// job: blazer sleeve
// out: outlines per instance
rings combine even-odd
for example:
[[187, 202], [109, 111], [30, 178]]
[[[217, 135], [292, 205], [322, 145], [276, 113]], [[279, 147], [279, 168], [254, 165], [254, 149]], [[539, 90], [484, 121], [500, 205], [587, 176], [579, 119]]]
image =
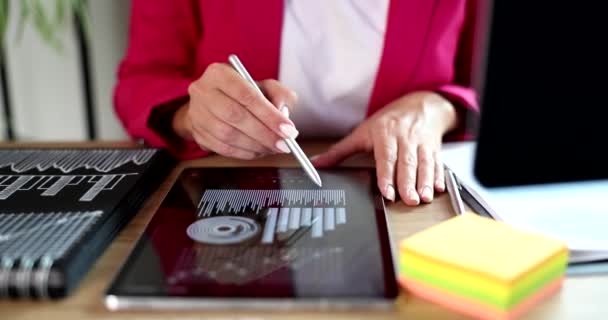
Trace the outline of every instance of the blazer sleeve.
[[132, 139], [143, 140], [150, 146], [165, 148], [180, 159], [189, 159], [206, 155], [194, 142], [181, 140], [171, 131], [170, 123], [173, 114], [178, 107], [188, 101], [188, 85], [198, 77], [194, 72], [196, 48], [202, 33], [197, 2], [193, 0], [133, 0], [131, 6], [128, 47], [125, 56], [119, 66], [114, 94], [114, 106], [117, 116]]
[[476, 91], [473, 87], [472, 79], [474, 73], [473, 69], [478, 61], [476, 46], [478, 43], [478, 26], [481, 18], [478, 14], [480, 10], [478, 1], [472, 0], [467, 2], [466, 15], [455, 60], [455, 77], [452, 83], [442, 85], [437, 88], [436, 92], [442, 95], [456, 106], [459, 120], [459, 126], [447, 134], [445, 140], [465, 140], [472, 139], [478, 119], [479, 109], [478, 97]]

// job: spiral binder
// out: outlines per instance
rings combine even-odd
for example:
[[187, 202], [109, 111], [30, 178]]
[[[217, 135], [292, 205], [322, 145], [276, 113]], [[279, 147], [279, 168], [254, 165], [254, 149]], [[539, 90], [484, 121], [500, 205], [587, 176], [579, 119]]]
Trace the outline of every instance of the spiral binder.
[[67, 296], [78, 284], [81, 279], [122, 227], [130, 220], [172, 167], [173, 161], [163, 150], [151, 148], [122, 149], [0, 149], [0, 298], [56, 299]]

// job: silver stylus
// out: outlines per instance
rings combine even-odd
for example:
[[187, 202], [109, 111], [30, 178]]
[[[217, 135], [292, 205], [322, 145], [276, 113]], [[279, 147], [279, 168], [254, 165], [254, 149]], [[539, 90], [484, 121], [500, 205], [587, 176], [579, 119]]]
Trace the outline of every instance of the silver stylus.
[[456, 214], [460, 215], [464, 214], [465, 210], [463, 201], [453, 172], [446, 166], [444, 166], [445, 176], [445, 181], [452, 207]]
[[[300, 163], [312, 181], [316, 183], [320, 187], [322, 186], [322, 182], [320, 177], [318, 173], [306, 155], [297, 143], [294, 138], [288, 138], [284, 140], [288, 147], [296, 158]], [[231, 54], [228, 59], [231, 64], [236, 71], [259, 92], [263, 97], [264, 95], [261, 90], [240, 61], [236, 55]]]

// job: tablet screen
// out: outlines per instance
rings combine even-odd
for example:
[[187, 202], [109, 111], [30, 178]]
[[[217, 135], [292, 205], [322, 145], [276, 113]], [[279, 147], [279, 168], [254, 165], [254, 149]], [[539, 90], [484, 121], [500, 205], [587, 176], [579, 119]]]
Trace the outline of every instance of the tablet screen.
[[377, 188], [373, 169], [343, 168], [319, 171], [323, 184], [322, 188], [315, 187], [301, 168], [190, 168], [183, 171], [156, 213], [108, 291], [112, 296], [153, 297], [255, 298], [391, 299], [398, 295], [383, 202]]

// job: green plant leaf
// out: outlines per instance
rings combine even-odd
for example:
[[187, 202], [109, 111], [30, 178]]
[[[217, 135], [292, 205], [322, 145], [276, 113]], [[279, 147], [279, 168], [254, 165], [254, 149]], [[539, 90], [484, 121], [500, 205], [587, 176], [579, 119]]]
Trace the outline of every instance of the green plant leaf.
[[[81, 23], [86, 41], [88, 41], [90, 33], [88, 6], [87, 0], [56, 0], [51, 5], [50, 0], [20, 0], [18, 9], [17, 42], [22, 39], [24, 30], [27, 24], [31, 22], [35, 31], [41, 38], [46, 43], [54, 49], [60, 51], [62, 50], [61, 35], [60, 33], [65, 31], [66, 22], [72, 23], [71, 19], [76, 15]], [[0, 41], [3, 41], [10, 18], [10, 0], [0, 0]]]
[[44, 41], [52, 47], [58, 50], [61, 50], [61, 45], [55, 29], [51, 22], [50, 18], [45, 11], [44, 5], [39, 1], [33, 0], [31, 10], [32, 8], [32, 16], [35, 28], [38, 32]]
[[[54, 24], [56, 27], [60, 27], [64, 24], [66, 16], [66, 3], [65, 0], [56, 0], [55, 3], [55, 19]], [[67, 6], [68, 9], [70, 7], [68, 6]]]
[[4, 55], [4, 49], [7, 26], [8, 26], [9, 14], [10, 7], [9, 2], [9, 0], [0, 0], [0, 46], [1, 50], [0, 55]]

